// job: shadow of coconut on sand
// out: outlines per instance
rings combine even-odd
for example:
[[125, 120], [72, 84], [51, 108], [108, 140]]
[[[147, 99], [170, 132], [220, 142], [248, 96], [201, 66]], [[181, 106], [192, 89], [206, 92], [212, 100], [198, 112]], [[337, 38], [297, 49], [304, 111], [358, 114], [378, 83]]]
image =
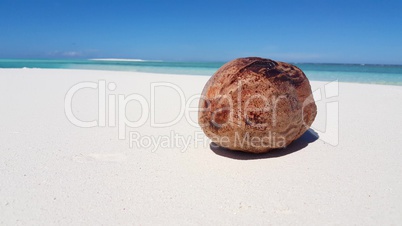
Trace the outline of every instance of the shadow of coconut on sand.
[[292, 142], [291, 144], [284, 148], [274, 149], [268, 152], [260, 154], [248, 153], [249, 152], [236, 151], [221, 147], [212, 141], [210, 144], [210, 149], [216, 154], [225, 157], [240, 160], [253, 160], [258, 159], [275, 158], [285, 156], [292, 153], [299, 151], [307, 147], [311, 143], [315, 142], [319, 137], [318, 133], [314, 131], [314, 130], [310, 128], [300, 137]]

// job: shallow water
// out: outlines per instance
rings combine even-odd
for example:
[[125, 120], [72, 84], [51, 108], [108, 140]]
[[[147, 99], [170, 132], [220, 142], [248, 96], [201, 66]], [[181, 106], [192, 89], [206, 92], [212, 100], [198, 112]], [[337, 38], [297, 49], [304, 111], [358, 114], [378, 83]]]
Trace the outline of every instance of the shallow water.
[[[109, 70], [126, 71], [147, 72], [172, 74], [205, 75], [210, 76], [221, 66], [226, 62], [177, 62], [155, 61], [128, 61], [110, 60], [106, 61], [82, 59], [78, 60], [74, 60], [36, 59], [0, 59], [0, 68], [53, 68], [76, 69]], [[402, 65], [369, 65], [347, 64], [322, 64], [300, 63], [295, 63], [295, 65], [302, 69], [310, 80], [325, 81], [339, 80], [341, 82], [369, 83], [379, 84], [402, 85]]]

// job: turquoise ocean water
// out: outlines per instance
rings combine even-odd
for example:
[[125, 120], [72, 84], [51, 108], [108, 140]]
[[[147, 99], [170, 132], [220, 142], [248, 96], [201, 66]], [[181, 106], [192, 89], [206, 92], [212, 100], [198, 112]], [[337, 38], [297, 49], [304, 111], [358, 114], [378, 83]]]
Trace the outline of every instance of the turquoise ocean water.
[[[118, 60], [112, 61], [84, 60], [73, 60], [19, 59], [0, 59], [0, 68], [52, 68], [75, 69], [109, 70], [116, 71], [130, 71], [175, 74], [200, 75], [210, 76], [221, 66], [226, 62], [176, 62], [154, 61], [122, 61]], [[302, 69], [310, 80], [323, 81], [333, 81], [338, 79], [341, 82], [370, 83], [377, 84], [402, 85], [402, 65], [370, 65], [348, 64], [322, 64], [300, 63], [293, 63], [297, 66]]]

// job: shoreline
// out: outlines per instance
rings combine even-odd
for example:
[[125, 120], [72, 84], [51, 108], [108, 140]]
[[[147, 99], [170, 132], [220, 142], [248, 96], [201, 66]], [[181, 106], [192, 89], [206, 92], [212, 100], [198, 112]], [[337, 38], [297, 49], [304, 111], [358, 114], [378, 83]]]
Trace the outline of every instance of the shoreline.
[[[94, 71], [98, 71], [112, 73], [119, 73], [123, 72], [124, 73], [139, 74], [154, 75], [175, 76], [187, 76], [206, 77], [210, 77], [213, 75], [189, 74], [179, 74], [169, 73], [147, 72], [138, 71], [120, 70], [114, 70], [94, 69], [90, 69], [68, 68], [0, 68], [0, 72], [2, 70], [8, 71], [6, 70], [43, 70], [47, 71], [54, 70], [77, 71], [88, 71], [86, 72]], [[391, 86], [395, 86], [399, 87], [402, 86], [402, 81], [401, 84], [387, 83], [375, 83], [353, 82], [348, 82], [340, 81], [338, 80], [339, 83], [352, 84], [370, 85]], [[310, 81], [319, 82], [330, 83], [328, 82], [338, 81], [336, 80], [313, 80], [309, 79]]]

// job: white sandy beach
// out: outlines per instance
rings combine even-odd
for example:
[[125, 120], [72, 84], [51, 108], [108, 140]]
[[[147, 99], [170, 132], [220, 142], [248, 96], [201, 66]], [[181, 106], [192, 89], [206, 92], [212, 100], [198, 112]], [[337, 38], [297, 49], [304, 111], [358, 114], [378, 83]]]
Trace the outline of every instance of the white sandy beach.
[[[339, 83], [339, 92], [326, 93], [331, 109], [326, 112], [324, 96], [317, 102], [318, 116], [313, 125], [314, 132], [308, 132], [286, 149], [273, 151], [263, 155], [252, 155], [211, 148], [200, 128], [192, 125], [197, 120], [197, 113], [193, 112], [168, 126], [157, 128], [151, 125], [152, 118], [158, 124], [170, 122], [180, 114], [180, 106], [198, 107], [198, 100], [190, 101], [192, 96], [200, 94], [209, 77], [105, 71], [47, 69], [0, 69], [0, 224], [5, 225], [91, 225], [95, 224], [152, 225], [179, 224], [258, 225], [281, 224], [316, 225], [396, 225], [402, 223], [402, 139], [400, 130], [402, 126], [402, 86], [397, 86]], [[125, 138], [119, 139], [120, 124], [113, 125], [111, 116], [108, 112], [98, 120], [98, 92], [104, 81], [110, 88], [105, 90], [106, 107], [110, 107], [109, 98], [116, 100], [132, 95], [134, 101], [127, 104], [126, 115], [130, 121], [145, 120], [139, 128], [126, 128]], [[72, 98], [72, 111], [78, 120], [87, 121], [97, 120], [95, 128], [81, 128], [73, 124], [65, 114], [65, 100], [69, 90], [76, 84], [99, 85], [97, 89], [89, 88], [78, 90]], [[149, 107], [152, 113], [140, 114], [145, 111], [137, 100], [151, 101], [151, 83], [155, 86], [154, 105]], [[313, 91], [328, 83], [312, 81]], [[185, 94], [184, 104], [177, 91], [177, 86]], [[121, 111], [116, 107], [116, 122], [121, 119]], [[158, 146], [148, 145], [149, 141], [159, 141]], [[169, 81], [170, 87], [161, 87]], [[324, 133], [326, 121], [328, 130]], [[314, 133], [321, 134], [315, 139]]]

